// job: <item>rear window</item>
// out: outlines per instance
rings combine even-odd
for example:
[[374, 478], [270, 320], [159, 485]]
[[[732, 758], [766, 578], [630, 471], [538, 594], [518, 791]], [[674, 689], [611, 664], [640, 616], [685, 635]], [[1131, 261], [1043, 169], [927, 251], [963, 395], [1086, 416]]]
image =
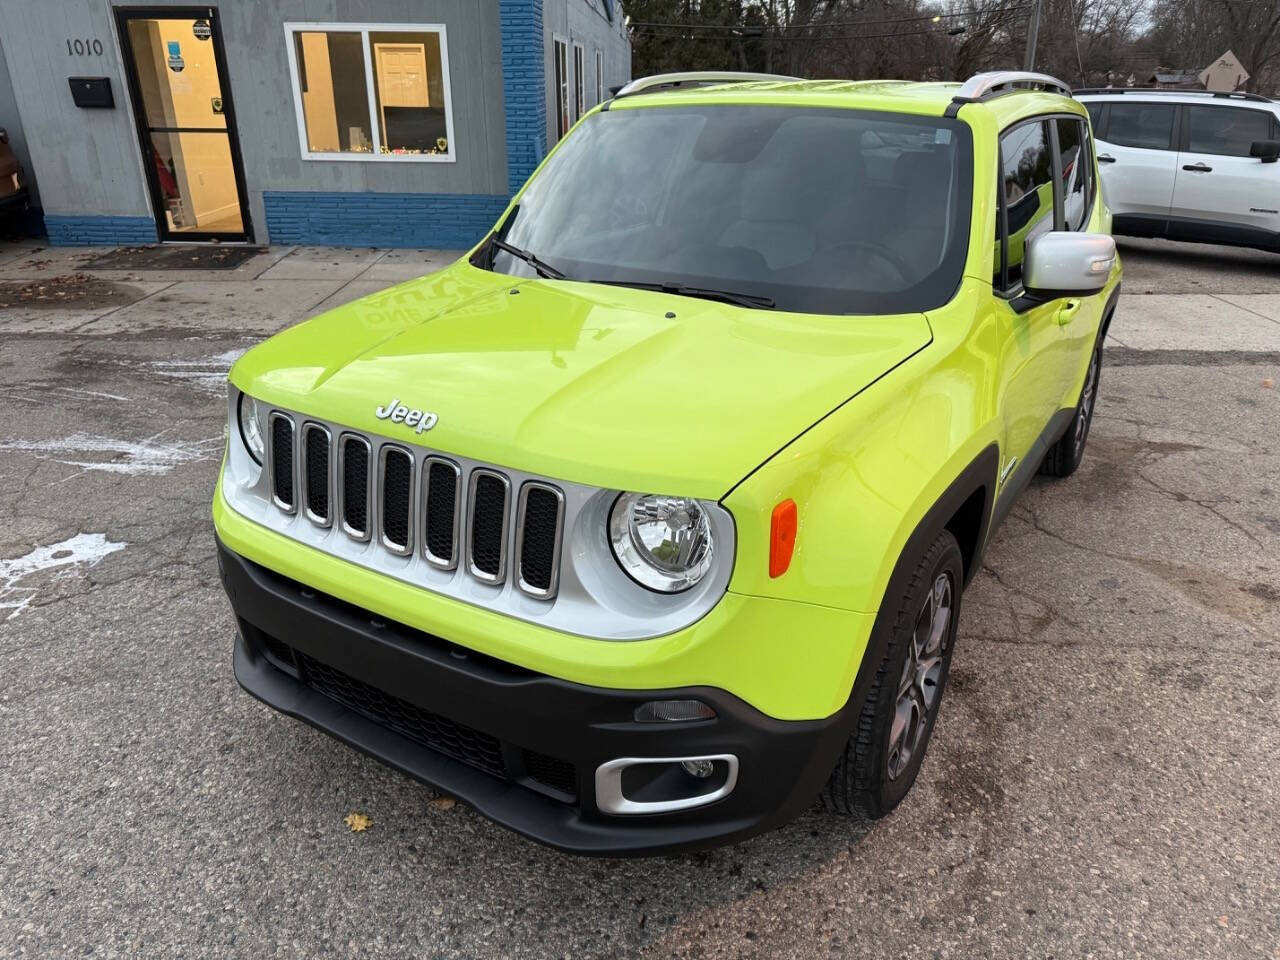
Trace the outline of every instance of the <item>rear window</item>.
[[1140, 148], [1166, 150], [1171, 149], [1175, 117], [1175, 105], [1138, 102], [1112, 102], [1106, 130], [1106, 141], [1117, 145]]
[[1270, 112], [1236, 107], [1208, 106], [1189, 106], [1188, 112], [1189, 152], [1244, 157], [1249, 157], [1252, 142], [1271, 139], [1274, 117]]

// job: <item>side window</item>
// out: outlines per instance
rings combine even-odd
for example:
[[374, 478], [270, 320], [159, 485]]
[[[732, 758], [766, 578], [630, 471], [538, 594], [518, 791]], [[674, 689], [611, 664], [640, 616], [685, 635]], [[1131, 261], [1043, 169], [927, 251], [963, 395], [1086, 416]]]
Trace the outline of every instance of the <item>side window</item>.
[[1104, 102], [1100, 101], [1091, 101], [1084, 104], [1089, 115], [1093, 129], [1098, 132], [1101, 127], [1101, 122]]
[[1172, 149], [1176, 105], [1139, 102], [1111, 102], [1105, 138], [1107, 142], [1122, 146], [1150, 149], [1167, 150]]
[[1054, 192], [1052, 155], [1047, 121], [1038, 120], [1022, 124], [1006, 132], [1000, 140], [1001, 170], [1000, 188], [1003, 201], [1005, 236], [1004, 250], [1005, 256], [1003, 275], [995, 279], [1001, 289], [1011, 289], [1020, 283], [1026, 243], [1042, 233], [1052, 230], [1054, 225]]
[[1273, 117], [1272, 113], [1246, 108], [1214, 106], [1188, 106], [1187, 110], [1188, 118], [1188, 139], [1190, 152], [1228, 156], [1249, 157], [1251, 145], [1255, 141], [1270, 139]]
[[1087, 144], [1084, 139], [1086, 125], [1075, 119], [1059, 118], [1054, 121], [1057, 130], [1063, 198], [1065, 229], [1073, 231], [1081, 230], [1086, 222], [1088, 210], [1090, 158]]

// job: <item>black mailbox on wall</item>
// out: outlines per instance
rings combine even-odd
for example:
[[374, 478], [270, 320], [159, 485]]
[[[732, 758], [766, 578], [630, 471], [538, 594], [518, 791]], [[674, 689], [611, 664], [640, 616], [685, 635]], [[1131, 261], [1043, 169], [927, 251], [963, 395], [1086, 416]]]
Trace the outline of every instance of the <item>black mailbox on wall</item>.
[[114, 108], [114, 101], [109, 77], [70, 77], [69, 82], [75, 105], [84, 108]]

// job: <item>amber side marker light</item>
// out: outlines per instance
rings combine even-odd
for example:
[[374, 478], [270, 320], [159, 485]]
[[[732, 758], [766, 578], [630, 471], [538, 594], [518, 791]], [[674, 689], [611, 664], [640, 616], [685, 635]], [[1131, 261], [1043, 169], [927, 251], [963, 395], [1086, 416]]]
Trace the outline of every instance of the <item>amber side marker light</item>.
[[778, 504], [772, 511], [770, 541], [769, 574], [771, 578], [778, 578], [788, 570], [795, 547], [798, 523], [796, 503], [789, 499]]

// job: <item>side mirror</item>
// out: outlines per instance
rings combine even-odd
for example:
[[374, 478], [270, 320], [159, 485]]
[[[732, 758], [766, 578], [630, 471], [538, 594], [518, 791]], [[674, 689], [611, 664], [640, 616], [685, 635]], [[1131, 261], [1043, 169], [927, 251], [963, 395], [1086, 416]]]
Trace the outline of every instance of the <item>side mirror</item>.
[[1260, 158], [1262, 163], [1275, 163], [1280, 157], [1280, 141], [1272, 140], [1253, 141], [1250, 150], [1250, 156]]
[[1028, 245], [1023, 266], [1023, 286], [1027, 296], [1040, 301], [1096, 294], [1105, 287], [1116, 258], [1116, 245], [1112, 235], [1061, 231], [1051, 231], [1034, 238]]

